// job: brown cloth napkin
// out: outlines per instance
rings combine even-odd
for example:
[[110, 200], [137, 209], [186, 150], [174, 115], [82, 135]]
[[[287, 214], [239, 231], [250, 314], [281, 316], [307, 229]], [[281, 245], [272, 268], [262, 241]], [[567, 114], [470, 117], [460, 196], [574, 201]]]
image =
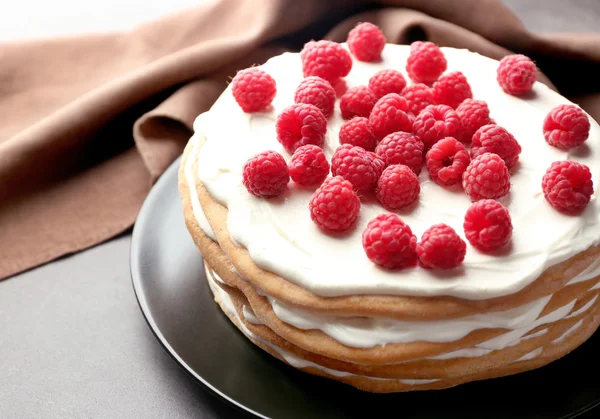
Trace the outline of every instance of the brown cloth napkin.
[[351, 27], [361, 20], [380, 25], [390, 43], [409, 43], [416, 40], [429, 40], [443, 46], [466, 48], [497, 59], [511, 52], [525, 53], [534, 59], [543, 73], [542, 80], [576, 102], [600, 121], [600, 34], [540, 34], [527, 31], [515, 15], [497, 0], [388, 0], [375, 2], [338, 0], [210, 0], [194, 8], [142, 26], [130, 32], [4, 44], [0, 46], [0, 279], [99, 243], [128, 229], [134, 222], [139, 209], [152, 184], [179, 155], [190, 135], [194, 117], [211, 106], [236, 70], [259, 63], [285, 50], [299, 50], [307, 40], [325, 38], [344, 42]]

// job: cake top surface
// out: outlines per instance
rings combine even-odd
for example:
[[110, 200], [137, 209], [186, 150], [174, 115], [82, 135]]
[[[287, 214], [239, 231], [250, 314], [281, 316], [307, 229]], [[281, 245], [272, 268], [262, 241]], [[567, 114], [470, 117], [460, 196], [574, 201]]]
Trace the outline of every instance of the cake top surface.
[[[518, 164], [512, 169], [510, 193], [498, 200], [509, 210], [514, 228], [510, 245], [495, 253], [482, 253], [468, 244], [465, 259], [460, 267], [442, 271], [418, 267], [396, 271], [383, 270], [368, 259], [361, 244], [361, 235], [370, 220], [387, 211], [376, 202], [363, 201], [355, 227], [341, 235], [327, 235], [311, 220], [308, 205], [315, 188], [300, 187], [291, 181], [282, 196], [266, 200], [251, 195], [242, 184], [243, 165], [250, 157], [267, 150], [278, 151], [288, 162], [291, 156], [277, 140], [275, 126], [278, 115], [294, 102], [294, 91], [303, 78], [300, 54], [286, 53], [272, 58], [260, 67], [276, 80], [277, 92], [270, 108], [264, 112], [244, 113], [235, 101], [229, 86], [210, 110], [199, 116], [194, 125], [194, 132], [206, 140], [198, 157], [198, 177], [213, 199], [228, 208], [227, 229], [234, 242], [246, 248], [257, 265], [322, 296], [335, 296], [355, 294], [379, 294], [429, 296], [445, 295], [477, 300], [509, 295], [522, 289], [533, 281], [547, 268], [567, 259], [597, 243], [600, 237], [600, 208], [595, 194], [581, 215], [566, 215], [555, 210], [547, 203], [542, 190], [542, 177], [552, 163], [559, 160], [574, 160], [589, 166], [595, 186], [600, 180], [600, 126], [590, 117], [591, 127], [588, 140], [581, 146], [565, 151], [548, 145], [543, 136], [542, 125], [547, 113], [557, 105], [571, 102], [538, 81], [526, 97], [511, 96], [502, 91], [496, 80], [497, 61], [466, 50], [441, 48], [447, 60], [447, 72], [458, 70], [466, 76], [475, 98], [485, 101], [490, 109], [490, 116], [516, 138], [522, 148]], [[418, 237], [433, 224], [446, 223], [464, 239], [463, 224], [465, 213], [472, 203], [461, 188], [444, 188], [430, 180], [426, 169], [418, 175], [421, 189], [417, 204], [396, 212]], [[403, 73], [409, 85], [413, 84], [405, 71], [410, 48], [404, 45], [385, 44], [380, 63], [368, 63], [353, 59], [352, 69], [345, 79], [348, 87], [367, 85], [371, 76], [383, 69], [394, 69]], [[328, 120], [324, 150], [329, 160], [339, 145], [339, 130], [345, 121], [340, 114], [338, 97], [333, 114]]]

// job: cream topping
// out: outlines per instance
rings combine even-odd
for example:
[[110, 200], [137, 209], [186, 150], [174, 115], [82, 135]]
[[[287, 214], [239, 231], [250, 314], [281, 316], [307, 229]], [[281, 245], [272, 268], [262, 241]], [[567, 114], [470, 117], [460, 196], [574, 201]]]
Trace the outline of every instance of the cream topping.
[[[472, 88], [474, 98], [486, 101], [496, 122], [509, 130], [523, 147], [520, 162], [511, 179], [511, 192], [500, 201], [509, 208], [514, 226], [512, 245], [498, 254], [483, 254], [469, 245], [463, 266], [450, 271], [440, 272], [418, 268], [392, 272], [381, 269], [368, 260], [361, 245], [361, 235], [368, 221], [385, 211], [379, 204], [363, 201], [357, 227], [340, 238], [322, 233], [309, 217], [308, 204], [312, 191], [299, 188], [292, 182], [284, 195], [276, 199], [266, 200], [253, 197], [242, 185], [242, 167], [247, 158], [267, 149], [276, 150], [289, 160], [290, 156], [277, 141], [275, 130], [276, 116], [293, 102], [294, 90], [302, 78], [299, 54], [287, 53], [271, 59], [261, 67], [275, 78], [278, 91], [269, 112], [245, 114], [234, 101], [229, 87], [209, 111], [199, 116], [194, 127], [197, 134], [205, 137], [206, 141], [198, 158], [198, 176], [213, 198], [228, 208], [227, 227], [232, 241], [246, 248], [257, 265], [322, 296], [361, 294], [419, 295], [424, 296], [447, 295], [476, 300], [487, 299], [515, 293], [534, 281], [546, 268], [565, 260], [597, 243], [600, 237], [600, 206], [595, 195], [581, 216], [567, 216], [556, 211], [546, 202], [541, 189], [542, 176], [553, 161], [571, 159], [589, 165], [596, 188], [600, 187], [600, 126], [591, 119], [590, 137], [584, 146], [564, 152], [546, 144], [542, 132], [543, 119], [552, 108], [570, 101], [538, 82], [528, 98], [519, 98], [503, 93], [495, 79], [498, 62], [466, 50], [443, 48], [448, 64], [448, 71], [459, 70], [465, 74]], [[412, 210], [398, 213], [418, 237], [434, 223], [446, 223], [464, 237], [462, 225], [464, 214], [471, 203], [464, 193], [440, 187], [429, 180], [427, 170], [420, 174], [421, 192], [418, 205]], [[347, 86], [366, 85], [373, 74], [384, 68], [394, 68], [406, 74], [404, 69], [409, 46], [387, 44], [384, 50], [382, 63], [355, 62], [346, 80]], [[329, 158], [339, 144], [338, 131], [343, 122], [338, 105], [329, 122], [324, 150]]]

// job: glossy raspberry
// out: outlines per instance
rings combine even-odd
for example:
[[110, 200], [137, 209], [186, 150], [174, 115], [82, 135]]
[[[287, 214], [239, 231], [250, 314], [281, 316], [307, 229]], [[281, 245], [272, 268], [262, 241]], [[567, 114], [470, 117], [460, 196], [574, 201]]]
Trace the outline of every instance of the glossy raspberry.
[[390, 211], [394, 211], [405, 207], [413, 203], [418, 198], [420, 191], [420, 186], [418, 178], [415, 174], [408, 166], [398, 164], [389, 166], [382, 173], [377, 183], [376, 194], [377, 200], [381, 203], [383, 207]]
[[373, 151], [377, 144], [373, 131], [369, 124], [368, 119], [364, 117], [354, 117], [342, 125], [339, 132], [339, 138], [340, 144], [349, 144], [361, 147], [368, 151]]
[[395, 93], [390, 93], [380, 98], [376, 103], [369, 116], [369, 122], [375, 134], [376, 139], [379, 141], [389, 134], [397, 131], [412, 132], [412, 122], [407, 113], [408, 105], [407, 100]]
[[378, 72], [369, 79], [368, 86], [375, 95], [380, 98], [390, 93], [394, 93], [401, 94], [406, 85], [406, 81], [402, 73], [392, 69], [385, 69]]
[[552, 146], [565, 150], [581, 145], [586, 141], [589, 135], [590, 127], [590, 121], [586, 114], [578, 107], [574, 105], [565, 104], [557, 106], [551, 110], [545, 118], [543, 125], [543, 131], [546, 142]]
[[344, 144], [337, 148], [332, 157], [331, 166], [331, 171], [334, 176], [340, 176], [352, 183], [356, 191], [367, 191], [375, 188], [379, 175], [377, 166], [373, 162], [373, 158], [362, 148], [348, 144]]
[[251, 194], [261, 198], [270, 198], [275, 197], [284, 192], [289, 181], [289, 172], [287, 164], [284, 158], [278, 153], [274, 151], [265, 151], [254, 156], [247, 160], [243, 167], [243, 184]]
[[589, 202], [594, 191], [594, 188], [590, 170], [586, 165], [573, 161], [555, 161], [548, 169], [542, 179], [542, 187], [544, 195], [549, 204], [557, 210], [567, 214], [577, 213], [583, 210]]
[[432, 89], [424, 84], [419, 83], [410, 85], [404, 88], [401, 95], [408, 101], [408, 109], [413, 115], [418, 116], [421, 111], [429, 105], [435, 105], [436, 103]]
[[514, 54], [506, 56], [500, 60], [497, 70], [497, 81], [504, 92], [513, 95], [519, 95], [530, 92], [537, 78], [537, 71], [535, 63], [527, 56], [520, 54]]
[[504, 247], [511, 240], [513, 228], [510, 215], [508, 209], [498, 202], [492, 199], [483, 199], [472, 204], [466, 212], [463, 225], [465, 236], [470, 244], [477, 249], [484, 252], [490, 252]]
[[428, 149], [441, 139], [447, 137], [461, 138], [463, 130], [462, 121], [456, 112], [450, 107], [446, 105], [430, 105], [423, 109], [416, 118], [413, 127], [413, 132], [423, 141], [426, 150]]
[[406, 165], [416, 174], [420, 173], [422, 166], [423, 160], [424, 144], [420, 139], [412, 134], [403, 132], [397, 132], [388, 135], [377, 145], [375, 152], [383, 159], [387, 166], [398, 164]]
[[409, 56], [407, 60], [406, 69], [410, 78], [414, 81], [420, 83], [430, 83], [436, 81], [441, 74], [447, 69], [447, 62], [445, 56], [438, 46], [430, 42], [416, 41], [411, 44]]
[[352, 67], [352, 59], [350, 54], [343, 46], [338, 43], [326, 40], [321, 40], [317, 41], [310, 41], [306, 43], [300, 53], [303, 73], [305, 77], [312, 76], [317, 76], [324, 79], [333, 85], [338, 82], [340, 78], [345, 77], [350, 71]]
[[455, 71], [444, 74], [436, 81], [433, 86], [435, 100], [439, 104], [444, 104], [456, 109], [464, 100], [473, 97], [471, 88], [465, 76], [460, 71]]
[[466, 254], [466, 242], [458, 235], [454, 229], [445, 224], [435, 224], [425, 231], [417, 245], [416, 249], [419, 260], [419, 264], [426, 269], [449, 269], [457, 267], [463, 262]]
[[311, 218], [315, 224], [325, 231], [334, 232], [342, 232], [348, 230], [355, 223], [360, 211], [360, 201], [351, 184], [340, 176], [334, 176], [326, 179], [323, 183], [314, 193], [309, 203], [309, 207]]
[[426, 154], [426, 165], [430, 178], [436, 183], [443, 186], [450, 186], [461, 182], [463, 174], [470, 162], [470, 157], [468, 152], [462, 143], [451, 137], [447, 137], [437, 142]]
[[474, 158], [485, 153], [492, 153], [496, 154], [502, 158], [509, 169], [517, 163], [521, 151], [521, 147], [513, 135], [504, 128], [497, 125], [485, 125], [478, 129], [472, 137], [471, 157]]
[[362, 234], [362, 244], [368, 258], [374, 263], [385, 269], [401, 269], [416, 266], [417, 260], [416, 247], [417, 239], [408, 225], [402, 221], [398, 215], [394, 214], [381, 214], [370, 221], [366, 227]]
[[466, 99], [455, 109], [463, 124], [463, 136], [462, 141], [467, 142], [471, 141], [473, 134], [481, 127], [492, 123], [490, 116], [490, 111], [486, 102], [474, 99]]
[[349, 88], [342, 96], [340, 100], [340, 108], [343, 119], [350, 119], [355, 116], [368, 117], [377, 101], [377, 98], [373, 92], [366, 86], [354, 86], [356, 87]]
[[298, 184], [305, 186], [312, 186], [321, 184], [329, 173], [330, 167], [325, 154], [321, 148], [315, 145], [309, 144], [296, 149], [289, 162], [289, 173], [292, 180]]
[[463, 175], [462, 185], [467, 195], [473, 202], [482, 199], [497, 199], [507, 194], [510, 188], [510, 175], [505, 163], [498, 155], [490, 153], [485, 153], [478, 156], [472, 160]]
[[386, 43], [386, 38], [379, 28], [373, 24], [368, 22], [364, 22], [356, 25], [349, 33], [347, 39], [347, 43], [350, 50], [357, 60], [367, 62], [375, 62], [381, 60], [381, 55]]
[[323, 114], [316, 106], [308, 104], [294, 104], [284, 109], [281, 114], [277, 117], [276, 126], [277, 139], [289, 153], [293, 153], [298, 147], [308, 144], [313, 144], [319, 146], [323, 145], [327, 128], [327, 120]]
[[334, 89], [328, 82], [321, 78], [316, 76], [311, 76], [303, 79], [298, 86], [295, 92], [294, 101], [296, 103], [302, 103], [314, 105], [321, 110], [325, 117], [329, 117], [333, 112], [336, 96]]
[[276, 82], [268, 73], [258, 68], [250, 68], [239, 71], [232, 80], [232, 93], [236, 101], [244, 112], [248, 113], [261, 111], [267, 108], [271, 103], [276, 94]]

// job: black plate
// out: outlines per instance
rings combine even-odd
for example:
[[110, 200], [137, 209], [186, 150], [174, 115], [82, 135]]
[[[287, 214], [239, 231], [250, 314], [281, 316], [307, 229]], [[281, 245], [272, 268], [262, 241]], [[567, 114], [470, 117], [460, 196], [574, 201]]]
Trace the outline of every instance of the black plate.
[[[562, 359], [541, 369], [509, 377], [467, 384], [446, 390], [384, 395], [364, 393], [343, 384], [308, 375], [286, 365], [257, 348], [244, 337], [215, 304], [204, 278], [203, 262], [185, 228], [177, 185], [178, 159], [157, 183], [144, 204], [134, 229], [131, 250], [131, 270], [134, 288], [142, 311], [150, 327], [160, 342], [178, 363], [202, 384], [238, 407], [261, 417], [282, 418], [339, 418], [370, 417], [392, 411], [394, 417], [411, 418], [435, 417], [480, 418], [573, 418], [600, 404], [600, 381], [597, 377], [600, 333], [596, 334], [583, 345]], [[596, 411], [589, 416], [597, 417]]]

